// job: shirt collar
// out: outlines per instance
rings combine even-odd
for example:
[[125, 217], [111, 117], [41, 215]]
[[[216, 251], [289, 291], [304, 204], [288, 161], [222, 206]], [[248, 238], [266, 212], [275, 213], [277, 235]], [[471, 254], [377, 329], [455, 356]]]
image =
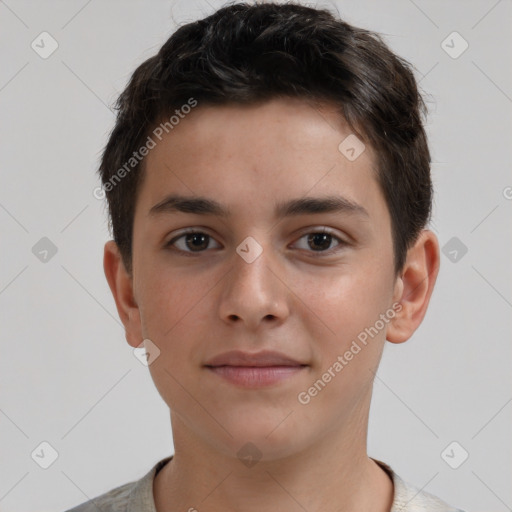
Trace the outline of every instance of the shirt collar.
[[[403, 480], [394, 472], [390, 466], [383, 462], [372, 458], [391, 478], [394, 486], [392, 507], [390, 512], [413, 512], [426, 510], [422, 504], [428, 504], [432, 507], [427, 510], [432, 510], [457, 511], [451, 507], [441, 509], [433, 508], [438, 505], [446, 506], [446, 504], [430, 494], [426, 493], [407, 483]], [[168, 456], [155, 464], [140, 480], [136, 481], [130, 493], [128, 503], [127, 512], [157, 512], [154, 501], [153, 484], [156, 475], [172, 458], [172, 456]]]

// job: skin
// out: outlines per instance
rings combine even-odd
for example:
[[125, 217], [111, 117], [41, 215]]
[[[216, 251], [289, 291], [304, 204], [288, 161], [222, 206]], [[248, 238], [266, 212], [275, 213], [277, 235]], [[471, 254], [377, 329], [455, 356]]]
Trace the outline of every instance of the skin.
[[[148, 366], [156, 387], [170, 409], [175, 456], [157, 475], [153, 486], [157, 511], [197, 510], [258, 512], [263, 511], [390, 511], [394, 484], [384, 471], [367, 455], [366, 437], [373, 382], [385, 342], [401, 343], [409, 339], [424, 318], [439, 270], [439, 246], [435, 234], [425, 229], [409, 252], [401, 275], [394, 276], [390, 215], [374, 174], [375, 157], [370, 146], [352, 163], [337, 148], [351, 132], [330, 104], [312, 105], [297, 99], [277, 99], [255, 106], [198, 106], [146, 156], [146, 174], [136, 204], [133, 244], [133, 275], [127, 274], [114, 241], [105, 243], [104, 270], [130, 345], [137, 348], [146, 337], [159, 347], [160, 355]], [[258, 390], [239, 388], [202, 367], [209, 358], [232, 349], [254, 352], [265, 349], [278, 350], [308, 365], [306, 369], [278, 384]], [[339, 194], [365, 207], [368, 217], [344, 213], [321, 213], [274, 219], [274, 203], [288, 199]], [[298, 392], [308, 390], [366, 328], [374, 325], [380, 314], [392, 309], [393, 303], [401, 303], [401, 309], [306, 406], [297, 401]], [[229, 218], [178, 212], [152, 217], [147, 212], [170, 193], [209, 197], [231, 209]], [[264, 252], [249, 264], [235, 250], [247, 236], [253, 236]], [[175, 251], [164, 245], [190, 227], [210, 236], [198, 250], [183, 237], [174, 244]], [[262, 458], [251, 468], [240, 462], [236, 452], [249, 441], [258, 447]], [[338, 237], [319, 245], [308, 241], [307, 235], [325, 227]]]

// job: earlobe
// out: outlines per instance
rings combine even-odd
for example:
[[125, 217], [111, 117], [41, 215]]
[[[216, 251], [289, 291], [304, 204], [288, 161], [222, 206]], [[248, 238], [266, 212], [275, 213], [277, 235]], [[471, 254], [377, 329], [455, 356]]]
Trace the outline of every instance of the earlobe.
[[133, 279], [126, 270], [118, 247], [114, 240], [109, 240], [104, 247], [104, 258], [103, 263], [105, 275], [114, 299], [119, 316], [125, 328], [125, 336], [127, 341], [131, 346], [136, 347], [142, 342], [140, 311], [134, 296], [133, 283]]
[[421, 323], [426, 313], [439, 270], [440, 259], [439, 244], [436, 236], [431, 230], [422, 230], [414, 246], [409, 249], [402, 274], [397, 280], [395, 287], [395, 299], [402, 306], [388, 326], [386, 334], [387, 340], [393, 343], [402, 343], [409, 339]]

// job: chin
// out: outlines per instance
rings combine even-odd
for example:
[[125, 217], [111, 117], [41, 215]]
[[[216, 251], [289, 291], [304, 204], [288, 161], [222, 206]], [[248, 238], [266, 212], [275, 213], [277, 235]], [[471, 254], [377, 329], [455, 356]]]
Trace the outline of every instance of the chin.
[[226, 435], [215, 443], [218, 449], [227, 455], [240, 458], [245, 455], [265, 461], [278, 460], [292, 455], [297, 452], [302, 444], [306, 443], [306, 439], [301, 439], [307, 433], [303, 428], [299, 430], [289, 418], [283, 421], [287, 414], [282, 414], [278, 419], [273, 417], [262, 418], [262, 413], [251, 415], [241, 420], [240, 416], [232, 417], [231, 421], [225, 420], [223, 424], [232, 437]]

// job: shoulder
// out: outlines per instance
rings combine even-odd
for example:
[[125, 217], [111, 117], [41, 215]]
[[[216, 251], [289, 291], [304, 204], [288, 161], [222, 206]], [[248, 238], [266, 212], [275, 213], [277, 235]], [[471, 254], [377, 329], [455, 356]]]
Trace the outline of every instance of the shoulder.
[[419, 489], [415, 486], [406, 482], [395, 474], [395, 500], [391, 512], [464, 512], [463, 510], [453, 507], [435, 495]]
[[107, 492], [65, 511], [66, 512], [155, 512], [153, 493], [153, 483], [156, 473], [173, 457], [167, 457], [157, 462], [141, 479], [118, 486]]
[[75, 507], [66, 511], [67, 512], [98, 512], [98, 509], [104, 512], [126, 512], [131, 494], [137, 482], [135, 481], [117, 487]]
[[453, 507], [438, 497], [432, 494], [422, 490], [404, 480], [394, 472], [390, 466], [380, 461], [373, 459], [378, 464], [389, 474], [393, 481], [394, 487], [394, 496], [392, 506], [390, 512], [464, 512], [463, 510]]

